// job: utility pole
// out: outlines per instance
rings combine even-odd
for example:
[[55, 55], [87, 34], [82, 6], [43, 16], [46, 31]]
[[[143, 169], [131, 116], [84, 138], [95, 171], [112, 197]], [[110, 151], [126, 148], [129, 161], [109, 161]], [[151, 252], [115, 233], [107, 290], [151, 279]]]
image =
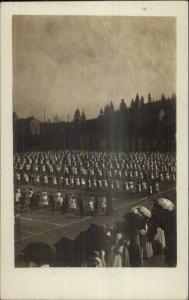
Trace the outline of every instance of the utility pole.
[[46, 116], [45, 105], [44, 108], [44, 124], [46, 121]]

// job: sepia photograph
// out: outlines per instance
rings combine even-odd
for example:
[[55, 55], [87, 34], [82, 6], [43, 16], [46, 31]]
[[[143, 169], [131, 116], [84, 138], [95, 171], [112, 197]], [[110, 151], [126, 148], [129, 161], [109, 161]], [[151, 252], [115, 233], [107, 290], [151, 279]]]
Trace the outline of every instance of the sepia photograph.
[[1, 172], [1, 226], [0, 255], [1, 280], [0, 298], [4, 300], [16, 299], [63, 300], [84, 299], [157, 300], [188, 299], [188, 17], [187, 12], [188, 4], [184, 1], [47, 1], [37, 2], [2, 2], [1, 7]]
[[176, 17], [87, 16], [13, 15], [12, 20], [13, 106], [14, 229], [15, 258], [15, 268], [32, 267], [94, 267], [113, 268], [118, 267], [129, 268], [158, 267], [169, 268], [177, 266], [177, 194], [176, 190], [177, 174], [177, 138], [176, 110], [177, 104], [176, 81]]

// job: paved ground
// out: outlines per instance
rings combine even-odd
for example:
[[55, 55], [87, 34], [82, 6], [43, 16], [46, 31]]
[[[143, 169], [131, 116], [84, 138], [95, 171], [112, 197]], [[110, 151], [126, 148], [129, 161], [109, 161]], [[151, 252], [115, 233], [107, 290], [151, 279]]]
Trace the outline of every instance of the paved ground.
[[[22, 212], [19, 218], [16, 222], [15, 231], [15, 255], [17, 256], [24, 247], [28, 244], [35, 241], [48, 243], [53, 245], [63, 237], [65, 237], [73, 240], [83, 231], [89, 228], [91, 223], [100, 225], [101, 224], [114, 224], [119, 221], [121, 221], [124, 215], [133, 207], [137, 205], [143, 205], [151, 209], [153, 202], [153, 200], [160, 197], [166, 197], [176, 202], [176, 190], [174, 185], [167, 185], [162, 187], [160, 192], [152, 196], [146, 196], [126, 195], [122, 193], [116, 196], [115, 212], [113, 217], [109, 217], [100, 215], [92, 217], [86, 214], [82, 220], [79, 215], [75, 215], [72, 213], [68, 213], [65, 215], [58, 211], [54, 214], [48, 209], [40, 209], [32, 212], [28, 211]], [[154, 257], [153, 259], [147, 262], [145, 266], [165, 266], [161, 257]], [[86, 192], [79, 191], [80, 194], [84, 193], [86, 198]], [[38, 190], [43, 189], [38, 187]]]

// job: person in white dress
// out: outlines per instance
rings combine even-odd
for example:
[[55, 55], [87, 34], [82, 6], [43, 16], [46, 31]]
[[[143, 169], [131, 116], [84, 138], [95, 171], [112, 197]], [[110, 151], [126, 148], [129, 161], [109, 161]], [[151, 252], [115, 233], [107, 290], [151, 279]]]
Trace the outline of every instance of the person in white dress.
[[55, 209], [60, 208], [61, 196], [61, 194], [59, 190], [56, 194], [55, 201]]
[[62, 203], [62, 199], [60, 194], [59, 197], [57, 199], [57, 204], [58, 208], [60, 208]]
[[54, 175], [52, 179], [52, 184], [56, 186], [57, 184], [57, 179]]
[[42, 204], [43, 208], [45, 208], [49, 206], [48, 197], [46, 192], [43, 192], [42, 197]]
[[20, 189], [17, 189], [15, 196], [15, 200], [16, 204], [19, 204], [20, 203], [21, 193]]
[[48, 176], [46, 175], [44, 175], [43, 180], [44, 184], [47, 185], [48, 185]]
[[104, 214], [106, 213], [107, 205], [107, 200], [105, 196], [103, 196], [102, 199], [102, 203], [101, 206], [103, 215]]
[[116, 238], [115, 245], [112, 246], [112, 248], [110, 258], [110, 263], [111, 267], [123, 267], [123, 261], [124, 245], [124, 241], [123, 237], [121, 233], [117, 233]]
[[72, 194], [69, 200], [69, 206], [70, 210], [75, 211], [77, 210], [77, 206], [76, 199], [73, 194]]

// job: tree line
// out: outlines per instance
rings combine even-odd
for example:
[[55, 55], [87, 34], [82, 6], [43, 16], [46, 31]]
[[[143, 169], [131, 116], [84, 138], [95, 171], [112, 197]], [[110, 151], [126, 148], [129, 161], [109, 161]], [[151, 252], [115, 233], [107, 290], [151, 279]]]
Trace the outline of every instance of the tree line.
[[[84, 110], [81, 112], [77, 107], [71, 122], [40, 122], [40, 134], [36, 137], [28, 132], [23, 137], [23, 126], [24, 122], [22, 118], [22, 125], [18, 126], [19, 121], [14, 122], [14, 133], [15, 149], [19, 151], [22, 140], [25, 139], [25, 148], [38, 148], [43, 150], [62, 149], [78, 149], [98, 151], [145, 151], [158, 150], [175, 151], [176, 143], [175, 137], [176, 133], [176, 95], [172, 93], [172, 96], [167, 98], [163, 95], [160, 100], [154, 100], [149, 93], [146, 104], [143, 96], [139, 97], [138, 92], [134, 100], [133, 98], [129, 107], [127, 107], [125, 99], [121, 99], [119, 109], [115, 111], [114, 106], [112, 101], [103, 108], [105, 109], [100, 109], [99, 115], [93, 119], [87, 119]], [[27, 145], [29, 140], [29, 147]]]

